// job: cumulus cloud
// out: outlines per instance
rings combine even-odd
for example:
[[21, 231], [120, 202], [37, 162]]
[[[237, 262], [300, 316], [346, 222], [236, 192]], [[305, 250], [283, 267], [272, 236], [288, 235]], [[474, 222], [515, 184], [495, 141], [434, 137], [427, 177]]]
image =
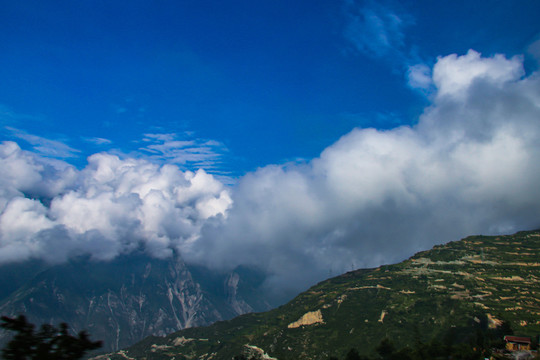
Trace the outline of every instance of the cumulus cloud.
[[[431, 71], [419, 68], [421, 83], [434, 85], [432, 101], [414, 126], [402, 126], [390, 130], [354, 129], [309, 162], [267, 166], [243, 176], [231, 190], [205, 171], [183, 171], [175, 164], [159, 165], [148, 159], [120, 157], [105, 153], [90, 156], [87, 167], [80, 171], [66, 165], [48, 163], [42, 157], [22, 150], [14, 142], [4, 142], [0, 149], [0, 262], [32, 257], [60, 261], [74, 255], [86, 253], [97, 259], [107, 259], [142, 247], [155, 256], [167, 256], [174, 249], [180, 250], [186, 260], [221, 269], [231, 269], [241, 264], [259, 267], [267, 273], [269, 288], [278, 284], [283, 294], [289, 295], [325, 277], [358, 267], [370, 267], [401, 260], [417, 251], [471, 234], [505, 233], [540, 227], [540, 141], [540, 80], [537, 72], [525, 77], [520, 57], [507, 58], [502, 55], [486, 57], [470, 50], [466, 55], [451, 55], [439, 58]], [[173, 135], [149, 134], [146, 148], [164, 156], [174, 149], [197, 148], [202, 144], [182, 143]]]
[[467, 54], [459, 57], [455, 54], [440, 58], [434, 68], [433, 80], [438, 90], [438, 96], [455, 96], [466, 97], [467, 91], [471, 86], [472, 82], [484, 80], [489, 81], [494, 85], [498, 85], [502, 86], [508, 81], [515, 80], [524, 74], [521, 57], [516, 56], [508, 60], [503, 55], [498, 54], [491, 58], [481, 59], [481, 55], [477, 52], [473, 50], [469, 50]]
[[144, 160], [130, 158], [124, 159], [105, 153], [96, 154], [89, 157], [87, 167], [79, 171], [68, 165], [55, 167], [39, 156], [23, 150], [15, 142], [4, 142], [0, 147], [0, 164], [4, 170], [0, 176], [0, 263], [36, 257], [55, 262], [63, 261], [72, 255], [87, 254], [98, 260], [106, 260], [142, 247], [151, 254], [158, 257], [168, 256], [173, 249], [179, 249], [197, 238], [203, 222], [210, 218], [223, 215], [231, 203], [228, 190], [203, 169], [196, 172], [182, 171], [173, 165], [160, 166]]
[[230, 266], [245, 263], [263, 267], [271, 276], [269, 281], [289, 285], [296, 290], [333, 273], [349, 270], [353, 267], [370, 267], [401, 260], [417, 251], [471, 234], [503, 233], [539, 227], [540, 223], [540, 162], [540, 80], [537, 73], [524, 78], [520, 57], [508, 59], [501, 55], [482, 57], [478, 52], [470, 51], [461, 57], [455, 54], [439, 58], [433, 69], [433, 82], [436, 87], [432, 102], [413, 127], [402, 126], [391, 130], [355, 129], [322, 152], [319, 157], [303, 165], [267, 166], [242, 178], [233, 195], [234, 204], [229, 211], [226, 221], [209, 223], [203, 229], [202, 236], [190, 250], [189, 258], [217, 266]]

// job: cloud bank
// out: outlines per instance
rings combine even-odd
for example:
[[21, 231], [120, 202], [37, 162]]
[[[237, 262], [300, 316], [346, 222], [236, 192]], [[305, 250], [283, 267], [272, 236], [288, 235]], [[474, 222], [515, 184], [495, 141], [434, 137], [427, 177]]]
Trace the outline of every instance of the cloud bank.
[[266, 166], [241, 178], [233, 188], [226, 187], [213, 176], [201, 170], [196, 172], [182, 171], [175, 165], [157, 165], [147, 160], [118, 157], [104, 152], [91, 156], [85, 169], [79, 171], [67, 165], [52, 164], [35, 154], [23, 151], [15, 143], [5, 142], [0, 148], [0, 262], [39, 257], [52, 261], [62, 261], [72, 255], [87, 253], [100, 261], [143, 247], [154, 256], [166, 256], [174, 249], [179, 249], [186, 260], [227, 270], [241, 264], [258, 266], [269, 274], [268, 286], [278, 285], [294, 292], [318, 280], [358, 267], [369, 267], [400, 260], [419, 250], [471, 234], [504, 233], [540, 227], [540, 79], [537, 73], [525, 76], [521, 57], [506, 58], [502, 55], [484, 57], [471, 50], [465, 56], [451, 55], [439, 58], [433, 69], [419, 69], [418, 84], [435, 86], [430, 103], [414, 126], [402, 126], [391, 130], [355, 129], [307, 163]]
[[451, 55], [439, 58], [431, 73], [436, 89], [432, 101], [413, 127], [404, 126], [385, 131], [373, 129], [355, 129], [323, 151], [319, 157], [303, 165], [268, 166], [245, 176], [238, 185], [233, 196], [234, 206], [229, 210], [226, 222], [205, 226], [192, 256], [202, 261], [222, 262], [222, 264], [248, 263], [265, 267], [274, 277], [275, 282], [301, 286], [355, 267], [370, 267], [401, 260], [417, 251], [471, 234], [504, 233], [540, 227], [540, 80], [536, 73], [525, 78], [520, 57], [508, 59], [501, 55], [486, 58], [471, 50], [464, 56]]
[[86, 254], [97, 260], [107, 260], [142, 247], [153, 256], [162, 257], [170, 255], [173, 249], [178, 249], [197, 238], [203, 223], [210, 217], [222, 216], [231, 203], [229, 192], [223, 185], [203, 170], [195, 172], [183, 172], [173, 165], [160, 166], [147, 161], [129, 158], [123, 160], [114, 155], [99, 153], [89, 157], [87, 167], [80, 172], [67, 165], [58, 168], [58, 162], [52, 164], [32, 153], [24, 151], [14, 142], [5, 142], [0, 147], [0, 165], [4, 170], [0, 176], [0, 263], [31, 258], [42, 258], [51, 262], [61, 262], [72, 256]]

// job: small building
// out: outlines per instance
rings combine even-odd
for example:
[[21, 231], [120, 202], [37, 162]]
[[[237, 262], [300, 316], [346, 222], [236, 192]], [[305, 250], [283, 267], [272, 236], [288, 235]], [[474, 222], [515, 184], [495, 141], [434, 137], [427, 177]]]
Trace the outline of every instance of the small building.
[[506, 343], [506, 349], [510, 351], [531, 350], [531, 338], [529, 337], [523, 337], [506, 335], [505, 337], [504, 335], [504, 340]]

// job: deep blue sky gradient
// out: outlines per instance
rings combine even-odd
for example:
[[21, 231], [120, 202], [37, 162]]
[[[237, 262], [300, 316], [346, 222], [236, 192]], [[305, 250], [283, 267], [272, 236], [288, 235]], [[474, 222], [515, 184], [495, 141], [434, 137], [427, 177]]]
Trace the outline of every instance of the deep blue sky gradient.
[[[453, 53], [464, 54], [471, 48], [486, 55], [501, 53], [508, 55], [524, 54], [528, 71], [537, 67], [526, 48], [540, 35], [540, 2], [534, 0], [502, 1], [415, 1], [397, 2], [307, 1], [93, 1], [0, 1], [0, 140], [17, 140], [22, 147], [31, 149], [33, 145], [21, 139], [21, 132], [61, 142], [76, 150], [68, 161], [82, 168], [87, 156], [98, 151], [133, 152], [140, 147], [146, 133], [176, 133], [178, 138], [210, 139], [222, 143], [227, 151], [217, 170], [235, 177], [263, 165], [316, 157], [322, 150], [355, 127], [391, 128], [403, 124], [414, 124], [427, 102], [426, 94], [407, 86], [406, 69], [415, 63], [433, 64], [437, 57]], [[401, 42], [379, 56], [363, 49], [346, 35], [351, 17], [365, 8], [390, 9], [399, 17]], [[91, 138], [107, 139], [111, 143], [93, 144]]]

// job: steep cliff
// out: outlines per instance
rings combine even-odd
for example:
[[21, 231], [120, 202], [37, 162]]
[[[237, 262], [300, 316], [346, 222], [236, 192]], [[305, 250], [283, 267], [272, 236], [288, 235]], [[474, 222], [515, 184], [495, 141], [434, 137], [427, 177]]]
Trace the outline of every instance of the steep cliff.
[[[207, 271], [191, 271], [179, 256], [163, 260], [131, 255], [108, 262], [94, 262], [87, 259], [79, 259], [63, 265], [58, 265], [40, 273], [5, 299], [0, 305], [0, 314], [11, 316], [23, 313], [35, 324], [68, 322], [74, 332], [86, 329], [94, 339], [104, 340], [104, 351], [114, 351], [130, 345], [146, 336], [155, 335], [162, 336], [181, 329], [209, 324], [249, 312], [267, 310], [270, 306], [262, 301], [256, 301], [251, 304], [240, 296], [242, 282], [239, 273], [217, 274]], [[0, 334], [0, 339], [5, 338], [6, 334]]]

